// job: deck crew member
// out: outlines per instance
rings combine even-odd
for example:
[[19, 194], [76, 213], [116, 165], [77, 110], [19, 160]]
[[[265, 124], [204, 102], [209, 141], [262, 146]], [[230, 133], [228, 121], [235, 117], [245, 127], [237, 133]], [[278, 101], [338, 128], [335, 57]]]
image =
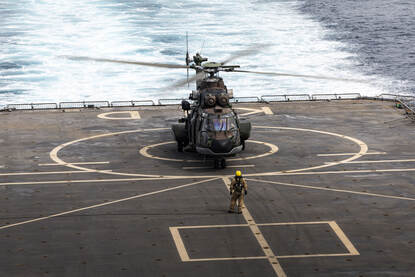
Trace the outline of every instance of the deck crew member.
[[235, 176], [232, 180], [230, 186], [231, 201], [228, 213], [234, 213], [235, 211], [235, 207], [237, 200], [238, 202], [238, 214], [242, 213], [242, 209], [244, 206], [244, 195], [247, 195], [247, 184], [245, 180], [242, 176], [241, 171], [237, 170], [239, 171], [236, 171]]

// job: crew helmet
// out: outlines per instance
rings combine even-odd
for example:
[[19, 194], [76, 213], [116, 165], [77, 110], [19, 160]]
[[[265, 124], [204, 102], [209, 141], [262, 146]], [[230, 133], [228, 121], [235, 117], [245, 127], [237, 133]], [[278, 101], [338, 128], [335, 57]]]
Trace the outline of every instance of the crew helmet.
[[237, 170], [235, 173], [235, 176], [240, 177], [242, 176], [241, 171]]

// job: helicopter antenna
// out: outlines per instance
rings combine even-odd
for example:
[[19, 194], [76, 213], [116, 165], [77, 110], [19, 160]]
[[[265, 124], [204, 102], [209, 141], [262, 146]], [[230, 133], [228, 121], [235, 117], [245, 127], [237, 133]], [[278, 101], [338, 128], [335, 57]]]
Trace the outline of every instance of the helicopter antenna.
[[200, 55], [202, 55], [202, 51], [204, 47], [205, 43], [205, 40], [203, 40], [201, 48], [199, 52]]
[[[190, 61], [188, 49], [188, 32], [186, 32], [186, 66], [190, 66], [189, 65]], [[189, 88], [189, 68], [187, 67], [187, 82]]]

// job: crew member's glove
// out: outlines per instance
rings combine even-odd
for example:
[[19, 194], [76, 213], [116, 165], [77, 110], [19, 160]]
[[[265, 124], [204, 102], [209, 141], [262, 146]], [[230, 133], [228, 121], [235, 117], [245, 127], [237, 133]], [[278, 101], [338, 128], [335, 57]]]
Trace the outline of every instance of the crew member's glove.
[[245, 190], [245, 195], [247, 195], [247, 190]]

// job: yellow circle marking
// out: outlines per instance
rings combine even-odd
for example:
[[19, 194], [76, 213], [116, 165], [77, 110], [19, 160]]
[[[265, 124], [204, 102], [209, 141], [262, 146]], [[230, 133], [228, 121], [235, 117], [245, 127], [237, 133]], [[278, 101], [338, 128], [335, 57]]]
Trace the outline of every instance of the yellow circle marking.
[[[97, 117], [102, 119], [117, 120], [126, 120], [141, 119], [140, 115], [138, 111], [122, 111], [118, 112], [110, 112], [98, 114]], [[109, 116], [112, 114], [127, 114], [130, 116], [126, 117], [113, 117]]]
[[[162, 157], [153, 155], [148, 153], [148, 151], [152, 148], [153, 148], [164, 145], [175, 143], [174, 141], [167, 141], [169, 142], [164, 142], [156, 144], [146, 146], [140, 149], [139, 153], [144, 156], [148, 158], [151, 158], [161, 160], [179, 162], [200, 162], [200, 160], [192, 160], [178, 159]], [[243, 160], [254, 159], [264, 157], [275, 153], [278, 151], [278, 147], [276, 145], [269, 143], [259, 141], [249, 140], [247, 141], [250, 142], [267, 146], [270, 148], [270, 151], [264, 153], [259, 155], [252, 156], [241, 158], [234, 158], [226, 159], [229, 161], [238, 161]]]
[[[146, 174], [126, 173], [111, 171], [91, 169], [68, 163], [58, 157], [58, 152], [69, 145], [93, 139], [117, 135], [141, 132], [167, 130], [170, 128], [156, 128], [154, 129], [144, 129], [125, 131], [104, 134], [87, 137], [65, 143], [54, 148], [50, 153], [50, 158], [57, 163], [68, 167], [84, 171], [123, 176], [134, 176], [145, 177], [166, 178], [211, 178], [213, 175], [200, 176], [190, 175], [192, 176], [170, 175], [152, 175]], [[333, 166], [355, 160], [366, 154], [368, 150], [368, 146], [361, 140], [351, 137], [335, 133], [310, 129], [283, 127], [261, 126], [254, 126], [254, 128], [260, 128], [273, 129], [288, 130], [309, 132], [333, 136], [341, 138], [353, 142], [359, 146], [360, 150], [347, 159], [327, 164], [299, 169], [280, 171], [276, 171], [248, 174], [244, 174], [244, 176], [263, 176], [276, 175], [284, 173], [291, 173], [324, 168]]]

